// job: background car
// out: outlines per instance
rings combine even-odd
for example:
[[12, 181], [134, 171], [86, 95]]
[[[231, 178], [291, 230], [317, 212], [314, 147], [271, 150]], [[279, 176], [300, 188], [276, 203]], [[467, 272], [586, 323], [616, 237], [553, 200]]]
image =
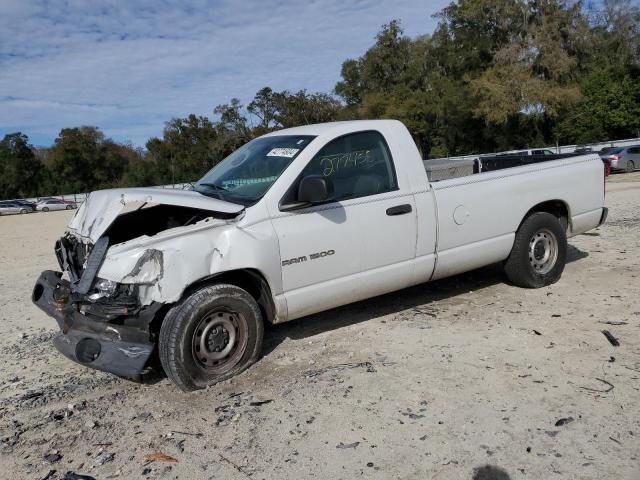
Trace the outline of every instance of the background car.
[[24, 214], [33, 212], [34, 210], [33, 208], [27, 205], [22, 205], [14, 201], [0, 201], [0, 215], [19, 214]]
[[633, 145], [635, 146], [618, 147], [610, 149], [600, 154], [602, 158], [607, 158], [610, 162], [612, 172], [613, 171], [624, 171], [628, 173], [633, 172], [636, 168], [640, 168], [640, 145]]
[[593, 152], [593, 151], [592, 147], [586, 146], [579, 146], [575, 149], [574, 153], [578, 153], [582, 154], [589, 153]]
[[31, 208], [32, 211], [35, 211], [36, 203], [27, 200], [20, 199], [16, 200], [13, 200], [13, 202], [18, 204], [21, 205]]
[[46, 212], [56, 210], [69, 210], [77, 207], [76, 206], [75, 203], [70, 202], [66, 202], [62, 200], [54, 199], [45, 199], [47, 200], [42, 200], [36, 205], [36, 210]]

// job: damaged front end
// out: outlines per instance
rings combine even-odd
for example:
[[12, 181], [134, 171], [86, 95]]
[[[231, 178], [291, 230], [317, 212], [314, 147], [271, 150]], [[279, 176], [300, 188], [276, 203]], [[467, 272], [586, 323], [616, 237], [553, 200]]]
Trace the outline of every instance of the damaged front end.
[[[71, 222], [67, 233], [55, 243], [55, 253], [62, 271], [47, 270], [41, 273], [32, 292], [32, 301], [41, 309], [56, 320], [62, 332], [53, 340], [56, 348], [68, 358], [89, 367], [105, 371], [139, 382], [151, 370], [157, 341], [159, 321], [170, 304], [177, 300], [176, 295], [170, 298], [162, 295], [162, 281], [172, 283], [165, 276], [165, 251], [171, 252], [171, 248], [154, 248], [146, 245], [165, 232], [174, 232], [174, 238], [200, 230], [212, 223], [212, 218], [232, 219], [243, 208], [232, 204], [224, 205], [221, 213], [219, 203], [211, 199], [194, 198], [195, 192], [157, 192], [152, 189], [125, 189], [92, 193]], [[211, 209], [203, 209], [203, 200], [212, 200]], [[133, 204], [135, 208], [122, 214], [124, 208]], [[178, 285], [174, 289], [181, 292], [185, 285]], [[164, 240], [171, 245], [170, 236]]]
[[[33, 290], [32, 299], [37, 306], [56, 320], [61, 332], [54, 340], [55, 347], [68, 358], [84, 365], [137, 381], [141, 381], [144, 374], [150, 370], [150, 360], [154, 352], [157, 336], [150, 327], [152, 322], [163, 305], [157, 302], [146, 306], [140, 304], [137, 284], [122, 284], [95, 277], [106, 251], [99, 240], [81, 264], [82, 252], [87, 252], [87, 246], [73, 241], [73, 237], [67, 236], [57, 242], [56, 251], [62, 258], [61, 267], [69, 274], [69, 280], [63, 278], [63, 272], [47, 270], [41, 273]], [[84, 268], [77, 267], [84, 264]]]

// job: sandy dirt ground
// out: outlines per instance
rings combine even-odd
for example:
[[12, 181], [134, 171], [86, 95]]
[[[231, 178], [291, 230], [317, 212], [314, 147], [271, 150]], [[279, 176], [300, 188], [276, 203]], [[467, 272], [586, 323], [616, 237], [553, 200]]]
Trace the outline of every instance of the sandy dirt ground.
[[[185, 395], [165, 380], [142, 386], [76, 365], [60, 355], [49, 342], [56, 332], [55, 323], [30, 303], [30, 291], [41, 269], [57, 268], [52, 245], [71, 215], [67, 212], [0, 217], [0, 477], [14, 479], [62, 479], [68, 471], [97, 478], [255, 479], [354, 478], [389, 479], [640, 479], [640, 173], [611, 176], [607, 183], [608, 223], [595, 231], [570, 239], [569, 262], [559, 283], [539, 290], [523, 290], [507, 284], [499, 267], [490, 267], [442, 281], [416, 287], [268, 329], [263, 359], [239, 377], [206, 390]], [[177, 462], [147, 461], [145, 455], [161, 452]], [[618, 338], [621, 346], [613, 347], [602, 334], [605, 328]]]

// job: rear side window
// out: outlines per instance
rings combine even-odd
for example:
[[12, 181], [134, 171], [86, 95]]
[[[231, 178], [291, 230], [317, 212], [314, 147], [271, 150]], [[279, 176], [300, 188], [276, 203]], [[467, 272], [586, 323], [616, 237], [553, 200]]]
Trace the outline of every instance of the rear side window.
[[331, 179], [334, 185], [336, 201], [352, 198], [378, 194], [398, 189], [397, 181], [390, 151], [383, 137], [379, 132], [368, 131], [343, 136], [332, 141], [322, 148], [303, 170], [301, 177], [312, 175], [322, 175]]
[[636, 154], [640, 153], [640, 147], [631, 147], [633, 148], [629, 148], [628, 151], [629, 154]]

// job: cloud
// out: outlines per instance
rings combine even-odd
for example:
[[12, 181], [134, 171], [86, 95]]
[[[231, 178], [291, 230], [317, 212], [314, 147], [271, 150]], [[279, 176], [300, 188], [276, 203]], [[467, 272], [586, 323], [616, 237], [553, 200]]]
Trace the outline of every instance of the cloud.
[[143, 145], [149, 136], [161, 134], [164, 122], [173, 117], [191, 113], [210, 115], [215, 106], [237, 96], [246, 104], [261, 87], [330, 92], [339, 78], [340, 66], [345, 59], [359, 56], [371, 45], [380, 26], [393, 18], [400, 18], [408, 35], [430, 33], [436, 25], [431, 16], [448, 2], [348, 0], [270, 1], [248, 0], [192, 1], [154, 0], [87, 2], [83, 0], [4, 0], [0, 26], [0, 134], [21, 129], [37, 144], [49, 144], [63, 126], [97, 125], [109, 136]]

